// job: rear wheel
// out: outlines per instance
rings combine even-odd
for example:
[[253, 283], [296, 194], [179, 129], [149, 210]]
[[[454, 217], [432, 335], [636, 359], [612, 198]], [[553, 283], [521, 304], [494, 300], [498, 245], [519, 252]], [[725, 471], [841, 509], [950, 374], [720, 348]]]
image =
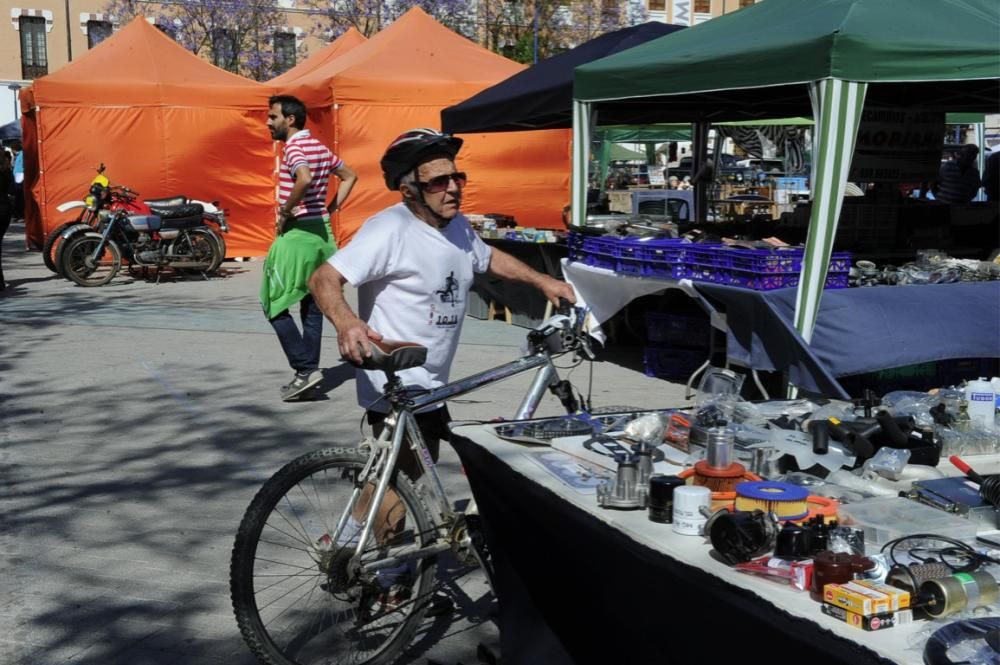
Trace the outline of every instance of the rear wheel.
[[170, 254], [185, 257], [189, 261], [204, 264], [204, 268], [178, 268], [177, 270], [184, 274], [197, 274], [214, 272], [221, 263], [224, 257], [221, 253], [221, 249], [213, 233], [208, 228], [200, 228], [182, 232], [176, 241], [172, 244]]
[[224, 238], [222, 234], [211, 227], [208, 227], [208, 232], [218, 247], [217, 254], [217, 261], [208, 271], [213, 272], [217, 271], [226, 257], [227, 246]]
[[[230, 580], [233, 605], [240, 631], [254, 654], [267, 665], [383, 665], [394, 662], [412, 638], [424, 616], [435, 576], [436, 558], [429, 557], [376, 574], [359, 572], [354, 552], [361, 525], [350, 518], [340, 537], [335, 536], [338, 522], [347, 509], [367, 457], [352, 449], [332, 448], [308, 454], [289, 463], [268, 480], [251, 503], [240, 526], [233, 549]], [[429, 544], [434, 536], [430, 519], [411, 482], [400, 471], [392, 487], [406, 511], [405, 524], [363, 553], [362, 562], [373, 561], [405, 549]]]
[[62, 267], [64, 275], [81, 286], [103, 286], [112, 280], [121, 267], [121, 253], [115, 242], [109, 239], [95, 258], [94, 253], [103, 240], [101, 234], [89, 232], [67, 240], [62, 250]]
[[60, 225], [48, 234], [43, 245], [42, 255], [45, 266], [54, 273], [61, 275], [61, 264], [59, 254], [59, 249], [63, 244], [64, 240], [63, 235], [66, 231], [75, 225], [80, 225], [83, 231], [93, 229], [91, 222], [94, 213], [85, 209], [77, 219]]

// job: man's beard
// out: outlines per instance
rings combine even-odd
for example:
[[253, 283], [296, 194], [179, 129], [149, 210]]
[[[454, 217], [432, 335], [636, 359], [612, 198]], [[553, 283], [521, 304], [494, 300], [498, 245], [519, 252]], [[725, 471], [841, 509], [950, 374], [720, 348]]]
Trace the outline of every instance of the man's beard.
[[279, 129], [275, 128], [271, 130], [272, 138], [278, 141], [286, 141], [288, 133], [286, 129]]

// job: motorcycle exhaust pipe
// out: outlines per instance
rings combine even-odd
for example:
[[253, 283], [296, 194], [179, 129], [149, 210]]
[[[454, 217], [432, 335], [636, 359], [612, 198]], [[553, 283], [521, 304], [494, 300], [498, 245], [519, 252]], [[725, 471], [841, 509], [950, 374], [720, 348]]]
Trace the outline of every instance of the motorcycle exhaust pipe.
[[175, 268], [196, 269], [207, 270], [212, 264], [205, 262], [183, 261], [169, 261], [164, 262], [167, 267]]

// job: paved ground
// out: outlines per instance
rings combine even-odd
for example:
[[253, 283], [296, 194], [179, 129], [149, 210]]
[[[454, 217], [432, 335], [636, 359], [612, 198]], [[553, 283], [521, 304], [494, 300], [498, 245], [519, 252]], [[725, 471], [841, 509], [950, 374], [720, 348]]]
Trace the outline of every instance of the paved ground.
[[[0, 294], [0, 594], [0, 665], [73, 663], [138, 665], [203, 664], [249, 665], [254, 662], [237, 631], [230, 607], [227, 582], [230, 548], [243, 511], [262, 482], [289, 459], [316, 448], [356, 443], [361, 413], [354, 401], [353, 371], [337, 361], [334, 340], [325, 341], [325, 377], [319, 401], [283, 404], [276, 395], [290, 372], [256, 301], [260, 262], [226, 262], [224, 276], [205, 281], [166, 278], [157, 284], [121, 275], [106, 287], [83, 289], [50, 274], [37, 254], [23, 250], [23, 226], [13, 226], [3, 244], [4, 270], [10, 287]], [[461, 588], [451, 590], [459, 607], [452, 617], [426, 621], [405, 663], [477, 664], [477, 645], [498, 646], [498, 632], [490, 617], [496, 605], [478, 572], [461, 580]], [[594, 363], [594, 403], [653, 407], [679, 403], [680, 387], [604, 362]], [[525, 330], [500, 323], [468, 319], [452, 376], [464, 375], [517, 357]], [[484, 389], [451, 406], [455, 418], [489, 418], [512, 413], [531, 378], [527, 376]], [[441, 470], [454, 499], [470, 496], [454, 455], [446, 446]], [[569, 377], [582, 389], [588, 384], [583, 366]], [[558, 413], [558, 403], [549, 397], [540, 413]]]

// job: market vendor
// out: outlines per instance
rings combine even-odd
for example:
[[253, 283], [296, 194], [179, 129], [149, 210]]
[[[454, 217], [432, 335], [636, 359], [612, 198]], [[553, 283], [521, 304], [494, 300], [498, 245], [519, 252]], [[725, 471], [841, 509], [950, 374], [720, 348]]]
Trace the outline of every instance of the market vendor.
[[964, 144], [952, 159], [941, 165], [938, 181], [934, 185], [932, 189], [935, 199], [948, 204], [965, 204], [971, 202], [975, 197], [981, 185], [980, 174], [975, 162], [979, 152], [978, 146], [971, 144]]

